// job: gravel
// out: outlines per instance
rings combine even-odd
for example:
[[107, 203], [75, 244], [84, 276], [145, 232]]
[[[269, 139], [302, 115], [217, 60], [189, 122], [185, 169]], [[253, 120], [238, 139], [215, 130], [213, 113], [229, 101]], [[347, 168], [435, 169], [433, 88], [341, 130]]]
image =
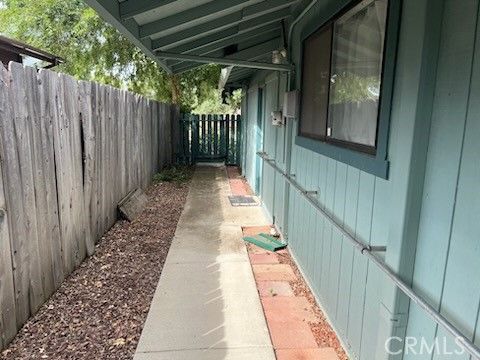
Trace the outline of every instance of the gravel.
[[147, 191], [149, 199], [147, 207], [139, 218], [133, 222], [119, 221], [98, 243], [95, 254], [82, 263], [42, 307], [39, 312], [28, 321], [11, 344], [0, 355], [1, 360], [14, 359], [131, 359], [135, 351], [163, 265], [188, 193], [188, 183], [180, 184], [160, 182], [151, 186]]

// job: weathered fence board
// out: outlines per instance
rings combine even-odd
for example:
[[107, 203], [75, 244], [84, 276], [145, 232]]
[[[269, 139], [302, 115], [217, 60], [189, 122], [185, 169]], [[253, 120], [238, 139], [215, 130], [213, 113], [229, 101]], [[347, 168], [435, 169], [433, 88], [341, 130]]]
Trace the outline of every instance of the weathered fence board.
[[88, 255], [92, 255], [94, 251], [94, 240], [97, 236], [92, 227], [92, 216], [97, 216], [91, 203], [95, 200], [94, 193], [95, 163], [94, 159], [96, 146], [95, 127], [93, 120], [94, 108], [93, 90], [96, 85], [88, 82], [79, 82], [80, 117], [81, 131], [83, 143], [83, 175], [84, 207], [85, 213], [89, 215], [85, 224], [87, 230], [86, 239], [86, 249]]
[[87, 255], [93, 254], [96, 242], [117, 220], [117, 203], [133, 189], [148, 186], [154, 173], [172, 162], [171, 122], [172, 114], [179, 113], [169, 105], [159, 103], [125, 91], [93, 83], [80, 81], [46, 70], [38, 72], [32, 68], [24, 68], [21, 64], [11, 63], [8, 71], [0, 66], [0, 309], [0, 349], [7, 344], [24, 323], [60, 285], [67, 275], [75, 269]]
[[[15, 296], [13, 270], [12, 266], [9, 223], [9, 214], [6, 209], [5, 188], [2, 175], [2, 163], [4, 159], [2, 156], [0, 163], [0, 349], [13, 338], [17, 330], [17, 326], [15, 308]], [[6, 118], [10, 118], [10, 100], [7, 85], [9, 81], [9, 74], [0, 63], [0, 124]], [[2, 138], [0, 135], [0, 149], [1, 147]]]
[[58, 206], [56, 178], [55, 177], [55, 160], [53, 126], [55, 102], [51, 97], [51, 89], [53, 85], [54, 73], [46, 71], [41, 71], [38, 75], [40, 99], [40, 121], [39, 125], [41, 134], [40, 136], [42, 145], [42, 164], [44, 172], [45, 184], [45, 193], [46, 203], [44, 208], [40, 210], [49, 209], [42, 214], [46, 222], [47, 236], [43, 239], [50, 252], [51, 260], [51, 273], [55, 290], [63, 282], [65, 275], [63, 264], [63, 250], [61, 240]]
[[37, 311], [45, 297], [42, 284], [36, 213], [35, 182], [33, 168], [33, 153], [32, 128], [28, 113], [25, 76], [25, 71], [20, 64], [12, 63], [10, 69], [11, 76], [9, 89], [12, 108], [11, 117], [2, 120], [3, 134], [4, 156], [5, 157], [4, 180], [9, 190], [7, 194], [7, 209], [11, 214], [11, 244], [13, 252], [14, 283], [16, 291], [16, 304], [17, 322], [22, 323], [27, 320], [30, 314]]

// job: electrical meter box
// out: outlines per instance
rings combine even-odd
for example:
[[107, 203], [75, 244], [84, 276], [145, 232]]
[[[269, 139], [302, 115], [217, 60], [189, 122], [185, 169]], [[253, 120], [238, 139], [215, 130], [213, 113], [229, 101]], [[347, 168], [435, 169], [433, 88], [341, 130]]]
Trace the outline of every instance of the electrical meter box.
[[283, 110], [283, 114], [285, 118], [298, 118], [299, 114], [299, 110], [300, 92], [297, 90], [293, 90], [295, 91], [286, 92], [284, 96]]

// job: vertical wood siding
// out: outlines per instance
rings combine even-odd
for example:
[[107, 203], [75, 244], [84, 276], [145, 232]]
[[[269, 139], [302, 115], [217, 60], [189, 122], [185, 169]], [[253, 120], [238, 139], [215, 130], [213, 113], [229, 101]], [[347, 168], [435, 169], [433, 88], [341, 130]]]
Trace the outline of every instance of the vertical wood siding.
[[245, 158], [245, 165], [244, 172], [247, 179], [252, 187], [258, 194], [259, 188], [256, 188], [256, 180], [260, 173], [261, 169], [258, 165], [260, 164], [256, 152], [262, 150], [256, 147], [259, 142], [260, 144], [258, 124], [259, 109], [258, 106], [259, 96], [259, 92], [258, 88], [254, 88], [247, 91], [247, 105], [248, 103], [246, 118], [244, 121], [246, 123], [245, 140], [245, 146], [244, 150]]
[[[267, 79], [264, 89], [265, 108], [263, 143], [264, 143], [263, 150], [265, 152], [271, 157], [276, 159], [276, 128], [271, 125], [271, 112], [277, 108], [278, 85], [277, 77], [274, 76]], [[262, 201], [267, 212], [273, 223], [275, 195], [276, 191], [275, 187], [275, 178], [276, 174], [274, 169], [269, 166], [264, 166], [263, 169], [261, 181], [262, 181], [261, 192]]]
[[37, 71], [12, 62], [8, 71], [0, 65], [0, 224], [0, 349], [8, 343], [22, 325], [60, 285], [66, 276], [76, 268], [87, 255], [93, 254], [95, 242], [117, 221], [117, 202], [135, 187], [147, 187], [153, 175], [170, 162], [172, 154], [170, 138], [171, 107], [128, 92], [89, 82], [79, 82], [70, 77], [49, 71]]
[[[379, 288], [381, 284], [379, 271], [353, 249], [350, 243], [301, 195], [292, 188], [288, 193], [288, 212], [286, 220], [282, 214], [286, 202], [284, 196], [285, 180], [268, 165], [264, 165], [260, 195], [265, 208], [280, 229], [287, 225], [289, 247], [323, 307], [351, 354], [357, 358], [370, 359], [375, 350], [377, 337], [376, 333], [380, 302]], [[291, 145], [291, 172], [305, 189], [317, 192], [318, 201], [358, 238], [366, 243], [385, 245], [388, 221], [389, 182], [296, 145]], [[265, 97], [264, 142], [263, 149], [269, 157], [275, 159], [276, 165], [286, 170], [286, 149], [289, 137], [285, 135], [287, 127], [276, 127], [271, 124], [269, 113], [280, 108], [287, 82], [275, 74], [266, 78], [263, 88]], [[252, 126], [255, 122], [249, 117], [259, 111], [250, 89], [248, 103], [247, 136], [254, 134]], [[247, 160], [246, 174], [251, 184], [255, 176]], [[251, 149], [247, 147], [247, 158], [252, 157]], [[247, 138], [247, 145], [252, 141]]]
[[[480, 61], [479, 2], [474, 0], [459, 1], [447, 0], [445, 4], [442, 34], [429, 145], [423, 198], [413, 283], [414, 288], [426, 298], [467, 335], [478, 344], [479, 323], [478, 316], [480, 300], [480, 244], [479, 240], [480, 228], [479, 222], [480, 216], [480, 167], [478, 163], [480, 127]], [[441, 345], [446, 334], [421, 312], [415, 305], [411, 305], [407, 332], [408, 336], [423, 337], [431, 344], [437, 336]], [[440, 357], [427, 354], [417, 355], [410, 353], [404, 359], [436, 359]], [[468, 359], [468, 356], [451, 354], [449, 359]], [[451, 338], [447, 337], [450, 350], [457, 349]]]
[[[394, 99], [393, 107], [397, 111], [392, 117], [389, 155], [394, 171], [389, 180], [384, 180], [296, 145], [291, 146], [291, 173], [305, 190], [317, 191], [318, 202], [363, 243], [379, 246], [388, 246], [387, 257], [401, 259], [403, 248], [415, 249], [417, 231], [416, 224], [402, 224], [393, 214], [408, 213], [421, 207], [421, 213], [415, 259], [406, 259], [394, 269], [402, 274], [413, 274], [413, 287], [469, 337], [480, 344], [480, 243], [478, 237], [480, 233], [480, 166], [478, 162], [480, 130], [480, 5], [478, 0], [445, 0], [436, 80], [432, 76], [425, 85], [419, 74], [421, 60], [404, 57], [409, 49], [418, 46], [418, 39], [402, 39], [397, 60], [401, 86], [408, 84]], [[285, 222], [289, 247], [328, 317], [353, 359], [387, 358], [382, 340], [397, 330], [390, 328], [382, 334], [382, 322], [389, 322], [393, 328], [388, 306], [393, 286], [378, 268], [353, 249], [347, 240], [293, 188], [287, 192], [288, 198], [282, 198], [284, 182], [265, 163], [262, 178], [263, 189], [260, 193], [265, 206], [276, 222]], [[422, 171], [413, 184], [405, 184], [405, 190], [418, 189], [417, 184], [424, 184], [424, 191], [414, 203], [394, 201], [397, 190], [393, 184], [401, 183], [416, 171], [401, 175], [403, 150], [408, 155], [416, 134], [400, 130], [402, 124], [412, 125], [423, 124], [428, 129], [430, 115], [432, 119], [430, 132], [425, 167], [425, 180]], [[280, 99], [286, 87], [272, 75], [257, 74], [251, 86], [264, 86], [266, 100], [263, 149], [285, 170], [282, 147], [287, 148], [289, 135], [294, 137], [297, 124], [289, 125], [292, 133], [287, 136], [270, 124], [268, 115], [280, 104], [270, 99]], [[430, 345], [436, 336], [443, 342], [444, 332], [415, 305], [411, 304], [395, 315], [399, 320], [407, 319], [407, 336], [424, 337]], [[420, 102], [434, 97], [431, 114], [430, 105], [416, 104], [417, 99], [408, 94], [409, 87], [422, 89]], [[299, 24], [298, 29], [319, 16], [326, 7], [320, 4]], [[410, 353], [396, 357], [407, 359], [440, 359], [446, 356]], [[279, 218], [277, 208], [288, 203], [287, 220]], [[294, 62], [299, 63], [301, 47], [294, 44], [292, 51]], [[426, 27], [426, 41], [436, 42], [432, 29]], [[423, 168], [423, 154], [415, 154], [413, 161]], [[255, 113], [257, 104], [248, 103], [248, 113]], [[469, 359], [466, 355], [448, 355], [449, 359]], [[401, 35], [411, 25], [405, 17]], [[399, 109], [416, 109], [425, 117]], [[402, 225], [408, 228], [408, 236], [402, 239]], [[436, 67], [438, 59], [432, 59], [431, 67]], [[423, 19], [418, 28], [426, 26]], [[455, 349], [452, 338], [449, 347]], [[404, 329], [405, 321], [397, 326]]]

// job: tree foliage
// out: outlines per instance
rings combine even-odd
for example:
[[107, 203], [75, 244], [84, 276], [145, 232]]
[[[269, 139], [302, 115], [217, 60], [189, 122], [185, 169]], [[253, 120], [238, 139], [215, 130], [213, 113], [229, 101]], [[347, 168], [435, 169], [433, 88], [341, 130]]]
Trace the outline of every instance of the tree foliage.
[[362, 102], [372, 100], [376, 101], [378, 99], [380, 91], [380, 82], [378, 77], [372, 76], [363, 76], [350, 72], [342, 72], [335, 75], [332, 79], [332, 98], [331, 102], [335, 104], [351, 102]]
[[227, 94], [226, 100], [227, 101], [223, 102], [222, 97], [222, 91], [215, 89], [211, 89], [205, 99], [194, 108], [192, 112], [196, 114], [207, 114], [211, 113], [216, 114], [234, 114], [239, 112], [241, 107], [242, 94], [242, 90], [240, 89], [234, 91], [230, 94]]
[[212, 92], [218, 85], [220, 70], [219, 66], [209, 65], [199, 67], [172, 78], [156, 63], [145, 55], [114, 28], [100, 18], [94, 10], [85, 5], [84, 0], [0, 0], [0, 33], [58, 55], [67, 61], [56, 69], [80, 79], [95, 81], [130, 90], [160, 101], [179, 103], [184, 111], [189, 111], [212, 98]]

